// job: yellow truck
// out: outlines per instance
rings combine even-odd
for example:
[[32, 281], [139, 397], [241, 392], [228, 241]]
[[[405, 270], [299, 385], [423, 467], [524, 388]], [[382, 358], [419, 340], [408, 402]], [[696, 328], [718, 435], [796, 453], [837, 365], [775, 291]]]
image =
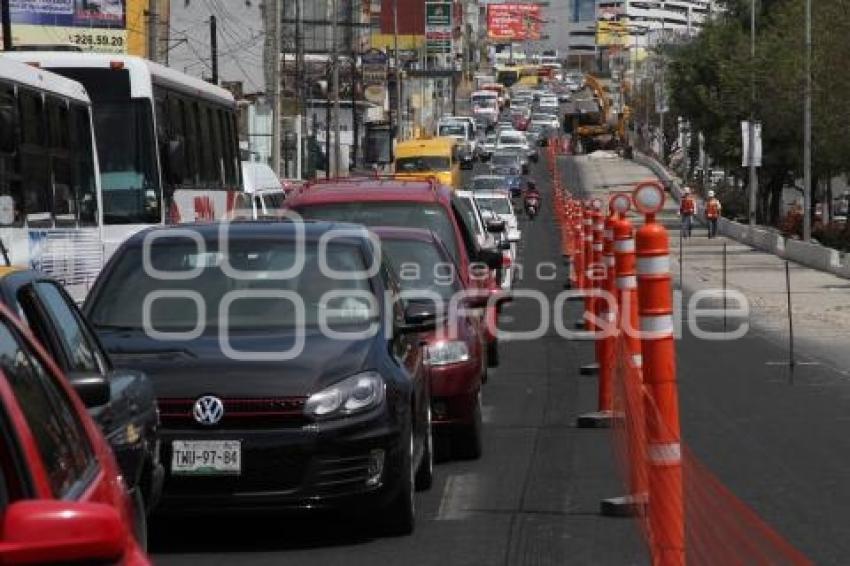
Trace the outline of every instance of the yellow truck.
[[420, 137], [420, 138], [399, 142], [395, 148], [394, 174], [395, 178], [414, 178], [435, 177], [441, 184], [456, 189], [460, 188], [461, 178], [457, 139], [450, 137]]

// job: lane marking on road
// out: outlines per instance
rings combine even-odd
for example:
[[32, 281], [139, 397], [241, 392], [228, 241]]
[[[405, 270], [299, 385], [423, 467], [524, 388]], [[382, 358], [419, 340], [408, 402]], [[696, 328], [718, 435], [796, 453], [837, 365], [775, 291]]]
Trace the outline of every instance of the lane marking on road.
[[493, 414], [496, 407], [489, 405], [482, 405], [482, 422], [485, 424], [489, 424], [493, 422]]
[[463, 520], [469, 518], [479, 487], [478, 475], [471, 473], [466, 474], [454, 474], [449, 476], [446, 481], [436, 518], [436, 520]]

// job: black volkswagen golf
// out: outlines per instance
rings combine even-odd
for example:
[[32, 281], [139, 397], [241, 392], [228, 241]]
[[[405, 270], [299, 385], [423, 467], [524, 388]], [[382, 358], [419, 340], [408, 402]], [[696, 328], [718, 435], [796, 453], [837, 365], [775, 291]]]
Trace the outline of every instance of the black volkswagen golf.
[[414, 489], [430, 487], [432, 455], [429, 391], [419, 334], [435, 327], [434, 312], [398, 301], [398, 285], [374, 238], [360, 226], [319, 222], [249, 222], [153, 228], [136, 234], [121, 246], [100, 275], [85, 304], [85, 312], [116, 364], [143, 370], [152, 378], [161, 411], [163, 460], [167, 469], [161, 507], [165, 510], [328, 508], [379, 509], [381, 527], [396, 533], [411, 533], [414, 522]]

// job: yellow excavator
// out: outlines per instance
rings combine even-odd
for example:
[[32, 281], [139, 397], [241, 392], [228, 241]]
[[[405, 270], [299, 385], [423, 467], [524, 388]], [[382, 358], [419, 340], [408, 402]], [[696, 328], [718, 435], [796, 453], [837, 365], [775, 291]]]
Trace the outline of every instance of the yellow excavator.
[[585, 75], [585, 85], [592, 93], [592, 99], [579, 99], [574, 102], [572, 112], [565, 117], [570, 124], [569, 129], [573, 136], [573, 146], [576, 153], [588, 153], [600, 149], [618, 150], [624, 148], [628, 145], [627, 140], [626, 125], [630, 115], [630, 109], [624, 105], [621, 113], [612, 107], [612, 101], [609, 90], [594, 75]]

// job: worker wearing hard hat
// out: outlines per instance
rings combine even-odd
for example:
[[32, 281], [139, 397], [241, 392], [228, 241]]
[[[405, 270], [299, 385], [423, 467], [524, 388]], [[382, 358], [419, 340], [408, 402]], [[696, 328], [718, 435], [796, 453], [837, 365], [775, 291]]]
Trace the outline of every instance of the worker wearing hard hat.
[[693, 217], [696, 211], [696, 203], [692, 195], [689, 187], [684, 187], [680, 203], [679, 213], [681, 217], [681, 230], [684, 238], [690, 238], [692, 229]]
[[719, 200], [717, 199], [713, 190], [709, 190], [707, 194], [707, 199], [705, 203], [705, 214], [708, 224], [708, 238], [714, 238], [717, 234], [717, 224], [722, 212], [722, 206]]

